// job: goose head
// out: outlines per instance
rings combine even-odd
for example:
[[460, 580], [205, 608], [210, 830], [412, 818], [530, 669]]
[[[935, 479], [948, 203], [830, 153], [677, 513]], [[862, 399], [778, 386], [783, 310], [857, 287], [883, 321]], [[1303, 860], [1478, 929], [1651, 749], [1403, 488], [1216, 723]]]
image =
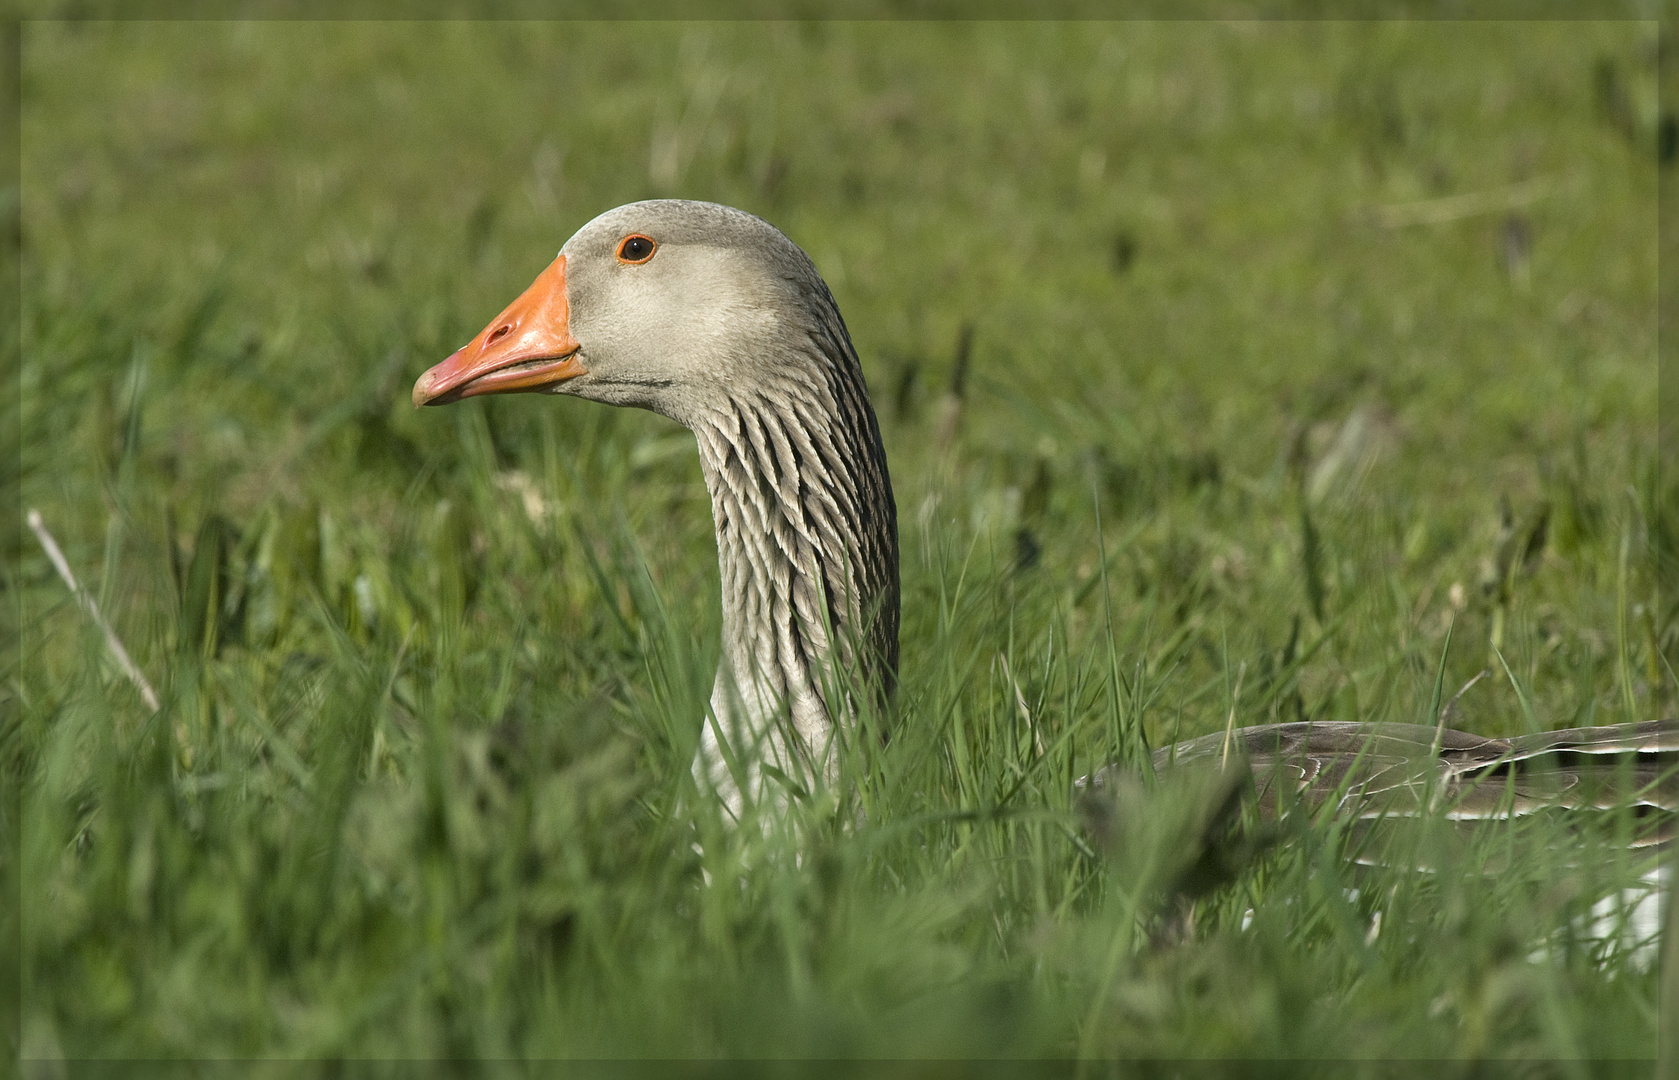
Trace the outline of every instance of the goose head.
[[[722, 590], [723, 656], [711, 703], [719, 724], [763, 748], [785, 769], [791, 758], [826, 760], [825, 742], [867, 694], [882, 702], [895, 680], [899, 613], [896, 511], [877, 424], [855, 352], [836, 304], [809, 257], [776, 227], [743, 211], [704, 202], [661, 200], [629, 204], [604, 213], [578, 229], [534, 283], [464, 347], [422, 375], [412, 389], [415, 406], [440, 405], [487, 393], [550, 393], [651, 410], [689, 427], [695, 433], [716, 527]], [[776, 749], [777, 718], [789, 719], [798, 736]], [[717, 731], [707, 725], [705, 747], [712, 748]]]
[[482, 394], [525, 392], [566, 394], [612, 405], [646, 408], [687, 424], [743, 395], [812, 376], [802, 344], [820, 319], [811, 309], [813, 299], [834, 305], [808, 256], [774, 226], [742, 211], [704, 202], [658, 200], [630, 204], [605, 212], [579, 229], [529, 288], [464, 347], [420, 377], [412, 390], [415, 406], [439, 405]]

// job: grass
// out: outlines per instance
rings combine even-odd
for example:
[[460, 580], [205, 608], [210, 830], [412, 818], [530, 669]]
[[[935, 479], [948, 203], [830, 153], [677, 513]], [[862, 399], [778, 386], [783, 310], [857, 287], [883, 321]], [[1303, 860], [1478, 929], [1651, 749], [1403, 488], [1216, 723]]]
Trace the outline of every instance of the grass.
[[[1360, 868], [1347, 824], [1292, 814], [1262, 851], [1211, 813], [1221, 795], [1191, 776], [1128, 792], [1100, 824], [1077, 812], [1072, 781], [1104, 763], [1235, 723], [1304, 718], [1419, 721], [1483, 668], [1453, 722], [1486, 734], [1671, 716], [1679, 615], [1656, 591], [1677, 524], [1656, 472], [1656, 38], [1652, 24], [28, 24], [22, 33], [23, 486], [164, 701], [150, 716], [32, 542], [7, 553], [23, 646], [3, 688], [21, 799], [22, 1050], [27, 1058], [1088, 1057], [1450, 1058], [1476, 1060], [1651, 1058], [1657, 1049], [1658, 965], [1582, 922], [1592, 899], [1646, 869], [1540, 819], [1463, 838], [1428, 820], [1388, 841], [1436, 873]], [[687, 770], [716, 659], [717, 585], [708, 508], [690, 436], [658, 417], [526, 396], [413, 412], [406, 388], [521, 290], [579, 224], [610, 205], [661, 194], [726, 201], [770, 218], [810, 251], [846, 313], [883, 421], [904, 540], [903, 678], [888, 746], [858, 745], [838, 786], [731, 832]], [[1203, 843], [1226, 867], [1208, 878], [1188, 862]]]

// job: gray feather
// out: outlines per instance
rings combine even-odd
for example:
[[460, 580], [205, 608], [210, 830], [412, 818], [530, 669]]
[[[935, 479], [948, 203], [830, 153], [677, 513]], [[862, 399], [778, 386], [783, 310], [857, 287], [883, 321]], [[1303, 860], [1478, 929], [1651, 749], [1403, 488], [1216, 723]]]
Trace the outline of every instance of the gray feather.
[[[1431, 805], [1458, 819], [1502, 818], [1558, 810], [1590, 811], [1634, 807], [1656, 812], [1639, 842], [1671, 836], [1673, 823], [1664, 816], [1679, 810], [1679, 721], [1570, 729], [1504, 739], [1481, 736], [1451, 729], [1393, 723], [1304, 722], [1257, 726], [1204, 736], [1155, 751], [1156, 771], [1207, 764], [1247, 769], [1252, 775], [1261, 810], [1272, 813], [1295, 801], [1314, 807], [1333, 801], [1341, 812], [1365, 818], [1413, 814]], [[1109, 779], [1106, 770], [1090, 778], [1100, 788]]]

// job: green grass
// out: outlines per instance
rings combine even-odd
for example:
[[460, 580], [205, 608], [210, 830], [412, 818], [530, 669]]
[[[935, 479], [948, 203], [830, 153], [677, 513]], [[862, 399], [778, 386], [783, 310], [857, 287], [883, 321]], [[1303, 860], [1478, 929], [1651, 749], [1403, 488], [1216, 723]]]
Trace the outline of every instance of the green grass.
[[[1191, 777], [1130, 794], [1097, 830], [1073, 806], [1072, 781], [1108, 761], [1225, 725], [1299, 718], [1430, 721], [1433, 701], [1492, 667], [1458, 705], [1455, 725], [1488, 733], [1671, 716], [1679, 619], [1656, 590], [1679, 504], [1655, 472], [1656, 117], [1651, 24], [250, 24], [27, 25], [23, 39], [23, 487], [165, 701], [150, 717], [31, 540], [7, 554], [23, 649], [3, 688], [21, 787], [22, 1036], [27, 1057], [515, 1058], [561, 1056], [1646, 1058], [1656, 1053], [1658, 967], [1581, 931], [1591, 897], [1644, 868], [1598, 850], [1565, 872], [1574, 840], [1544, 820], [1461, 839], [1429, 821], [1390, 840], [1440, 867], [1434, 875], [1357, 868], [1345, 824], [1290, 816], [1276, 845], [1255, 854], [1206, 820], [1212, 794]], [[812, 254], [845, 311], [883, 421], [904, 546], [903, 679], [887, 747], [858, 746], [837, 789], [729, 832], [687, 770], [716, 659], [717, 585], [708, 506], [688, 433], [655, 416], [527, 396], [413, 412], [407, 387], [524, 288], [577, 226], [611, 205], [658, 195], [716, 199], [770, 218]], [[1232, 860], [1228, 875], [1198, 884], [1182, 860], [1204, 839]], [[963, 395], [951, 394], [960, 339], [972, 332]]]

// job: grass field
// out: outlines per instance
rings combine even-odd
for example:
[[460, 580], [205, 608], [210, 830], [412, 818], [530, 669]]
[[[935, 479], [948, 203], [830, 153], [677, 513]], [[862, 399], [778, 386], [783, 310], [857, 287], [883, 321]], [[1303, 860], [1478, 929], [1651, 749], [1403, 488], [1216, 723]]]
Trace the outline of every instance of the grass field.
[[[1651, 1058], [1656, 1052], [1660, 965], [1581, 919], [1597, 894], [1648, 869], [1538, 820], [1465, 838], [1427, 820], [1390, 838], [1436, 873], [1358, 868], [1346, 824], [1291, 816], [1272, 849], [1229, 848], [1229, 875], [1198, 886], [1182, 863], [1206, 830], [1204, 786], [1166, 780], [1091, 833], [1072, 802], [1073, 780], [1105, 762], [1236, 723], [1315, 718], [1432, 722], [1439, 699], [1491, 669], [1457, 704], [1454, 725], [1491, 734], [1672, 716], [1679, 615], [1656, 591], [1679, 511], [1658, 486], [1656, 458], [1656, 32], [1653, 24], [34, 24], [22, 36], [23, 487], [164, 702], [151, 715], [27, 533], [7, 558], [23, 648], [5, 683], [7, 738], [21, 769], [22, 1040], [28, 1058], [1081, 1057]], [[687, 770], [716, 662], [716, 550], [691, 435], [660, 417], [526, 395], [414, 412], [407, 387], [521, 292], [576, 227], [611, 205], [657, 195], [720, 200], [768, 217], [810, 252], [845, 312], [882, 419], [904, 542], [903, 679], [888, 745], [861, 750], [836, 791], [728, 831]]]

